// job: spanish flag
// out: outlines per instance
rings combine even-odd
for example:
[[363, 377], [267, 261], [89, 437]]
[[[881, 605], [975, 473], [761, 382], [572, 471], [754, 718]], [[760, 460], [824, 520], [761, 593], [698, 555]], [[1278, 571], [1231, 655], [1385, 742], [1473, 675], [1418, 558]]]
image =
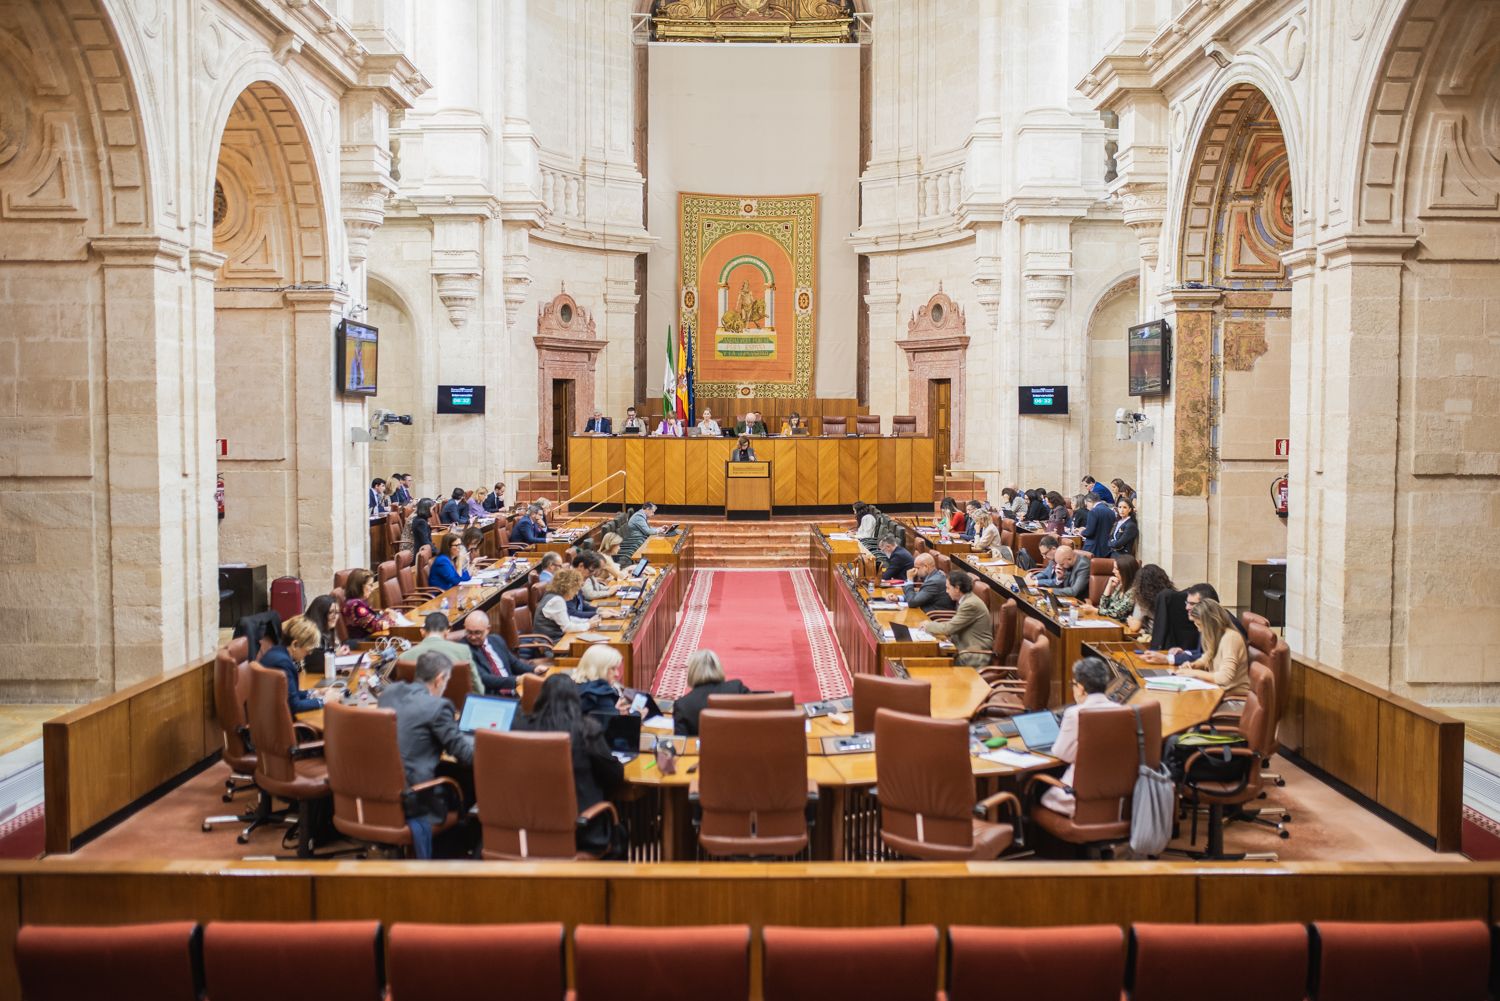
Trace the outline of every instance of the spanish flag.
[[677, 363], [677, 382], [675, 406], [677, 419], [686, 427], [691, 418], [692, 408], [691, 396], [692, 368], [691, 352], [688, 344], [690, 333], [685, 326], [678, 340]]

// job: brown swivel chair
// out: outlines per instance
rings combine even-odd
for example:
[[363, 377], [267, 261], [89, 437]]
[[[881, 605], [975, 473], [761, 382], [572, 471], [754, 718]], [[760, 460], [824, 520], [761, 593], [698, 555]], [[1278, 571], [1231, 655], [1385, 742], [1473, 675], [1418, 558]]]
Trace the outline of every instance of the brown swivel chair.
[[1089, 602], [1097, 608], [1114, 571], [1115, 563], [1112, 558], [1095, 557], [1090, 560]]
[[949, 554], [938, 551], [934, 551], [934, 562], [937, 569], [947, 575], [952, 570], [952, 560]]
[[398, 570], [398, 580], [401, 601], [405, 604], [414, 601], [425, 601], [442, 593], [439, 589], [420, 587], [417, 583], [417, 571], [415, 566], [408, 566]]
[[533, 631], [533, 611], [526, 603], [526, 595], [518, 590], [503, 593], [498, 608], [498, 631], [514, 654], [530, 661], [534, 664], [551, 659], [553, 647], [552, 641], [544, 635]]
[[[1241, 778], [1227, 780], [1205, 777], [1203, 772], [1194, 773], [1205, 752], [1197, 751], [1183, 762], [1183, 779], [1178, 786], [1184, 801], [1194, 809], [1189, 843], [1196, 842], [1199, 806], [1209, 807], [1206, 851], [1185, 853], [1194, 859], [1210, 861], [1237, 861], [1249, 858], [1275, 861], [1274, 853], [1225, 853], [1223, 839], [1226, 807], [1240, 807], [1258, 798], [1263, 788], [1262, 764], [1269, 756], [1277, 721], [1275, 679], [1268, 667], [1253, 662], [1250, 666], [1250, 690], [1245, 699], [1244, 707], [1232, 726], [1223, 721], [1210, 721], [1220, 732], [1238, 732], [1246, 738], [1247, 745], [1227, 748], [1231, 757], [1240, 759], [1245, 767]], [[1269, 824], [1285, 839], [1290, 835], [1280, 824]]]
[[342, 591], [346, 591], [348, 578], [354, 568], [340, 570], [335, 572], [333, 582], [333, 588]]
[[519, 685], [520, 712], [528, 716], [533, 713], [546, 679], [533, 673], [521, 675]]
[[[461, 714], [466, 700], [472, 689], [472, 671], [469, 664], [461, 661], [453, 661], [450, 675], [442, 697], [452, 703], [456, 714]], [[416, 661], [409, 651], [397, 660], [393, 670], [397, 681], [412, 682], [415, 678]]]
[[1256, 623], [1270, 630], [1271, 626], [1269, 619], [1257, 613], [1250, 611], [1240, 612], [1239, 616], [1241, 623], [1248, 627], [1251, 623]]
[[809, 841], [808, 829], [818, 799], [817, 786], [807, 779], [805, 715], [797, 710], [751, 712], [707, 708], [700, 716], [700, 770], [689, 786], [689, 799], [697, 807], [700, 849], [711, 857], [793, 857], [805, 851]]
[[1050, 700], [1053, 663], [1051, 637], [1037, 619], [1027, 615], [1022, 621], [1022, 640], [1015, 668], [994, 667], [982, 669], [981, 673], [991, 685], [992, 695], [982, 709], [987, 715], [1005, 716], [1046, 709]]
[[[298, 857], [313, 857], [314, 804], [330, 795], [327, 765], [323, 759], [324, 741], [300, 739], [288, 705], [287, 677], [282, 671], [267, 669], [253, 662], [248, 665], [250, 680], [248, 706], [249, 725], [257, 757], [254, 779], [258, 787], [269, 797], [277, 797], [298, 804]], [[303, 738], [312, 735], [308, 728], [300, 727]]]
[[[607, 799], [580, 813], [577, 805], [570, 734], [558, 732], [504, 732], [487, 730], [476, 733], [474, 769], [477, 806], [481, 827], [484, 858], [506, 860], [560, 859], [584, 859], [601, 857], [579, 851], [576, 840], [578, 831], [596, 817], [609, 814], [618, 825], [619, 817], [614, 805]], [[517, 783], [516, 776], [525, 776], [525, 782]]]
[[1001, 519], [999, 537], [1001, 545], [1011, 548], [1014, 554], [1017, 547], [1017, 536], [1016, 523], [1014, 519]]
[[405, 568], [413, 566], [415, 559], [415, 554], [409, 549], [397, 551], [394, 558], [397, 565], [397, 569], [398, 573]]
[[[1022, 817], [1021, 803], [1011, 792], [1001, 792], [974, 803], [975, 784], [969, 750], [969, 726], [964, 720], [941, 720], [882, 707], [875, 715], [874, 725], [882, 842], [901, 855], [922, 860], [994, 860], [1020, 837]], [[994, 813], [1001, 804], [1011, 807], [1012, 824], [995, 823]]]
[[527, 602], [530, 613], [534, 617], [539, 606], [550, 584], [540, 582], [535, 580], [535, 571], [532, 572], [527, 592]]
[[789, 692], [770, 692], [739, 694], [722, 693], [709, 695], [704, 708], [714, 709], [758, 712], [788, 710], [795, 708], [793, 693]]
[[392, 559], [381, 562], [376, 569], [377, 580], [381, 584], [388, 580], [396, 580], [398, 571], [396, 560]]
[[[255, 787], [252, 776], [256, 765], [256, 755], [250, 743], [245, 703], [248, 694], [248, 638], [238, 637], [216, 650], [214, 677], [214, 705], [216, 722], [221, 734], [223, 759], [232, 772], [225, 782], [224, 802], [231, 802], [238, 792]], [[230, 823], [241, 818], [219, 818], [205, 819], [204, 829], [209, 830], [214, 823]]]
[[858, 415], [855, 419], [856, 433], [860, 435], [877, 436], [881, 435], [881, 419], [879, 415]]
[[878, 709], [887, 708], [898, 712], [931, 717], [931, 685], [925, 681], [888, 677], [875, 674], [856, 673], [853, 677], [853, 719], [855, 732], [871, 732], [874, 728]]
[[[1128, 840], [1130, 835], [1132, 798], [1139, 767], [1135, 706], [1116, 706], [1079, 710], [1077, 750], [1072, 787], [1075, 798], [1075, 813], [1070, 817], [1052, 810], [1038, 801], [1029, 812], [1033, 822], [1055, 838], [1085, 849], [1090, 855], [1097, 856], [1104, 847]], [[1160, 764], [1161, 736], [1160, 704], [1153, 701], [1139, 704], [1147, 764], [1154, 768]], [[1028, 801], [1046, 786], [1065, 788], [1059, 778], [1041, 773], [1033, 777], [1026, 787]]]
[[380, 581], [381, 606], [383, 610], [408, 611], [428, 601], [432, 595], [421, 591], [416, 592], [410, 597], [403, 595], [399, 578], [394, 577]]
[[[327, 779], [333, 798], [333, 825], [342, 835], [361, 842], [410, 848], [413, 842], [403, 805], [404, 795], [449, 785], [461, 803], [463, 797], [458, 783], [446, 776], [408, 786], [398, 744], [396, 713], [392, 710], [331, 704], [325, 707], [325, 739]], [[461, 814], [455, 809], [433, 828], [434, 834], [447, 830], [460, 821]]]
[[991, 606], [994, 664], [1000, 666], [1014, 666], [1018, 654], [1019, 638], [1019, 610], [1014, 599], [1001, 592], [997, 592], [998, 603]]
[[416, 581], [419, 588], [428, 588], [430, 570], [432, 559], [431, 545], [424, 545], [417, 550], [414, 563], [416, 570]]
[[917, 432], [917, 421], [915, 416], [909, 415], [895, 415], [892, 419], [892, 436], [915, 436]]
[[848, 434], [848, 418], [840, 416], [826, 416], [821, 419], [821, 432], [823, 436], [844, 436]]

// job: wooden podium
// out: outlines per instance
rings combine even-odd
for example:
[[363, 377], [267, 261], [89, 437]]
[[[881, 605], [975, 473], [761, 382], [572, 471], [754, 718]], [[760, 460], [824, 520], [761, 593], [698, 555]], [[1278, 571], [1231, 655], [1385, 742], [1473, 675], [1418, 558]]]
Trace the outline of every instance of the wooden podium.
[[725, 462], [725, 513], [727, 517], [737, 514], [752, 514], [769, 519], [771, 515], [772, 499], [771, 461], [765, 460], [740, 462], [730, 461]]

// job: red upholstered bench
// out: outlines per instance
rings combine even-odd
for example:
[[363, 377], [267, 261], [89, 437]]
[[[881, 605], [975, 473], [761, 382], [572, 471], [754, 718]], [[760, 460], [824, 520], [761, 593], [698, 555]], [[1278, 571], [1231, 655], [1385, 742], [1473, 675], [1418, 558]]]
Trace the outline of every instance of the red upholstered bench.
[[566, 993], [565, 929], [561, 923], [474, 926], [397, 923], [390, 928], [387, 943], [390, 1001], [455, 1001], [493, 996], [498, 986], [503, 985], [503, 997], [561, 1001]]
[[1208, 995], [1219, 1001], [1303, 1001], [1307, 996], [1309, 965], [1309, 933], [1305, 925], [1286, 923], [1253, 925], [1199, 925], [1139, 924], [1132, 926], [1133, 964], [1130, 998], [1134, 1001], [1194, 1001]]
[[1318, 922], [1313, 925], [1317, 1001], [1383, 1001], [1387, 999], [1441, 998], [1445, 1001], [1485, 1001], [1488, 997], [1491, 955], [1491, 934], [1486, 924], [1478, 920], [1412, 923], [1368, 923]]
[[636, 927], [579, 925], [574, 934], [575, 990], [569, 994], [570, 1001], [703, 1001], [749, 1001], [751, 929], [746, 925], [694, 927]]
[[95, 926], [60, 927], [28, 926], [21, 928], [16, 941], [16, 958], [23, 997], [31, 1001], [76, 1001], [87, 998], [108, 998], [112, 1001], [197, 1001], [202, 980], [197, 966], [200, 929], [196, 922], [174, 922], [113, 927]]
[[270, 996], [279, 1001], [364, 1001], [382, 1001], [384, 994], [381, 924], [377, 921], [334, 921], [326, 922], [209, 922], [203, 932], [203, 967], [208, 1001], [261, 1001]]
[[938, 998], [938, 933], [934, 925], [872, 928], [810, 928], [766, 926], [762, 932], [764, 997], [778, 1001], [826, 1001], [833, 984], [839, 996], [868, 1001], [914, 1001], [923, 997]]
[[1023, 998], [1067, 997], [1072, 1001], [1121, 1001], [1126, 968], [1125, 932], [1116, 925], [1044, 928], [950, 927], [948, 937], [947, 1001], [991, 1001], [1002, 984], [1004, 995]]

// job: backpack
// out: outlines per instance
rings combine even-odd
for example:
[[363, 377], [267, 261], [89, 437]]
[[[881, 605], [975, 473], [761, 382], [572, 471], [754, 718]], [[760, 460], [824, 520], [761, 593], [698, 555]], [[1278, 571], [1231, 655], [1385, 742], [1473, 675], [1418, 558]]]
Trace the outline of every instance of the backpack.
[[1144, 745], [1144, 733], [1139, 707], [1132, 707], [1135, 716], [1138, 750], [1138, 773], [1133, 793], [1130, 844], [1131, 851], [1138, 856], [1159, 856], [1166, 847], [1171, 838], [1175, 805], [1175, 785], [1168, 770], [1161, 764], [1154, 768], [1148, 765]]

